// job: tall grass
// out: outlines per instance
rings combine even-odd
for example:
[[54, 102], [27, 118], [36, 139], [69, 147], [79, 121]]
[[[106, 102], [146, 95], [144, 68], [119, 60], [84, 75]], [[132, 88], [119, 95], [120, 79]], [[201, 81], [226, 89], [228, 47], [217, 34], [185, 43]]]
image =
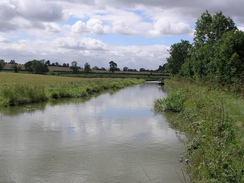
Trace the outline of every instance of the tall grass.
[[179, 113], [173, 113], [165, 112], [163, 113], [173, 127], [185, 132], [188, 138], [188, 142], [186, 144], [186, 150], [184, 154], [186, 165], [190, 176], [193, 182], [218, 182], [235, 183], [244, 182], [244, 141], [243, 128], [244, 118], [244, 99], [238, 95], [220, 90], [217, 88], [213, 89], [211, 85], [206, 85], [196, 84], [187, 80], [181, 79], [165, 80], [166, 87], [168, 91], [173, 92], [179, 90], [179, 89], [184, 91], [186, 98], [184, 105], [184, 110]]
[[3, 89], [2, 90], [0, 97], [1, 99], [0, 106], [13, 106], [30, 103], [42, 102], [47, 100], [48, 99], [45, 93], [45, 91], [44, 87], [40, 87], [36, 86], [32, 87], [29, 87], [25, 85], [18, 85], [14, 86], [10, 86]]
[[95, 93], [98, 93], [108, 89], [118, 89], [137, 84], [144, 82], [144, 80], [132, 79], [86, 79], [66, 77], [48, 76], [36, 75], [18, 74], [4, 73], [0, 73], [1, 80], [0, 93], [0, 106], [12, 106], [46, 101], [52, 99], [66, 98], [70, 98], [87, 97]]
[[158, 112], [169, 111], [174, 112], [178, 112], [182, 111], [184, 107], [184, 103], [186, 99], [186, 97], [183, 91], [179, 90], [178, 91], [171, 93], [167, 98], [161, 99], [157, 99], [154, 103], [154, 107], [157, 113]]

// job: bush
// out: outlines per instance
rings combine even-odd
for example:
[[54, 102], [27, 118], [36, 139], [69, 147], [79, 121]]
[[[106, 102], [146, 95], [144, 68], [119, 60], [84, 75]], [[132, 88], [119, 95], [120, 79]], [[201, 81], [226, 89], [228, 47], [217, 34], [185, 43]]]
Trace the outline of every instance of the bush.
[[157, 112], [167, 111], [178, 112], [182, 111], [184, 106], [184, 102], [186, 101], [186, 97], [184, 93], [185, 92], [180, 91], [176, 91], [176, 92], [171, 93], [168, 97], [164, 99], [160, 99], [156, 100], [154, 106]]

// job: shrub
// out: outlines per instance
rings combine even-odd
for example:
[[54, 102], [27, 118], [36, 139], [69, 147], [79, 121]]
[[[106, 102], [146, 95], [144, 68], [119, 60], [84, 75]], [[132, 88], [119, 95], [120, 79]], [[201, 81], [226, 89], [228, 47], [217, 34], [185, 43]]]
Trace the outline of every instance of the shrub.
[[184, 106], [184, 102], [186, 101], [186, 97], [184, 93], [185, 92], [180, 91], [176, 91], [176, 92], [171, 93], [167, 98], [161, 99], [156, 100], [154, 106], [157, 112], [167, 111], [178, 112], [182, 111]]

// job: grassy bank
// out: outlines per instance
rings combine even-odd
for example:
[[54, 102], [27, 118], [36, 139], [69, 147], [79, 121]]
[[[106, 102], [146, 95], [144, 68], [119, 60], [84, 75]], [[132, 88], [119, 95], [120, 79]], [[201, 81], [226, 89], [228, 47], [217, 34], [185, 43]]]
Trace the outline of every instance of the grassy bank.
[[98, 93], [110, 89], [119, 89], [144, 82], [144, 80], [132, 79], [87, 79], [83, 78], [61, 77], [53, 76], [35, 75], [25, 74], [5, 73], [1, 72], [0, 75], [1, 80], [0, 91], [0, 107], [12, 106], [46, 101], [51, 99], [66, 98], [87, 97], [95, 93]]
[[[221, 183], [224, 182], [239, 183], [244, 182], [244, 134], [244, 101], [243, 97], [216, 88], [214, 89], [210, 84], [208, 85], [197, 84], [184, 79], [171, 79], [169, 80], [165, 80], [166, 89], [171, 96], [165, 101], [161, 99], [155, 101], [155, 110], [158, 112], [162, 112], [172, 126], [186, 133], [188, 140], [186, 144], [186, 149], [181, 160], [186, 164], [187, 170], [192, 181], [190, 182], [217, 182]], [[176, 105], [182, 105], [182, 102], [178, 101], [183, 98], [184, 100], [180, 112], [170, 112], [169, 108]]]

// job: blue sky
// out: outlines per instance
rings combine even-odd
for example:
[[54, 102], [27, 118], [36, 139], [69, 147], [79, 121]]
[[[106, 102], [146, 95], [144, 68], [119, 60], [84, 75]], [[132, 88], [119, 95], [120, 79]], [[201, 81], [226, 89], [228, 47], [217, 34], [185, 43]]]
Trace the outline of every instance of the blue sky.
[[165, 64], [169, 49], [172, 44], [180, 42], [181, 39], [193, 41], [195, 23], [202, 13], [207, 10], [212, 14], [222, 10], [224, 15], [229, 16], [234, 20], [239, 29], [244, 30], [244, 12], [242, 8], [244, 5], [244, 1], [240, 0], [234, 0], [230, 1], [226, 0], [200, 0], [196, 1], [188, 0], [97, 0], [1, 0], [0, 5], [0, 58], [8, 62], [13, 59], [20, 63], [24, 63], [33, 59], [41, 59], [50, 60], [51, 62], [70, 63], [75, 60], [82, 68], [87, 61], [93, 68], [93, 66], [103, 67], [108, 68], [111, 60], [115, 61], [122, 70], [124, 66], [134, 69], [146, 68], [147, 69], [157, 69], [159, 65]]

